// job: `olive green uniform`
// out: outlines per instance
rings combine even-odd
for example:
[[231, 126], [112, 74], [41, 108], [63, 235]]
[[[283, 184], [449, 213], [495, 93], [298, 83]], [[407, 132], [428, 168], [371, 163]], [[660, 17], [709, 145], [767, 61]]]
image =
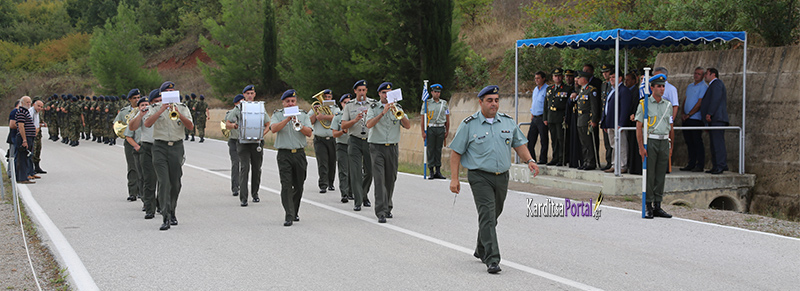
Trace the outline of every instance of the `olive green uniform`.
[[[230, 129], [230, 133], [229, 138], [227, 142], [229, 151], [229, 155], [231, 162], [231, 189], [233, 196], [239, 195], [240, 190], [239, 181], [240, 165], [239, 156], [237, 150], [239, 138], [239, 130], [235, 128]], [[228, 110], [230, 111], [226, 112], [225, 120], [234, 120], [234, 116], [232, 114], [233, 110]]]
[[563, 84], [554, 84], [548, 87], [546, 94], [543, 116], [543, 120], [547, 121], [553, 148], [553, 158], [550, 164], [565, 164], [564, 156], [565, 152], [565, 114], [569, 97], [573, 91], [573, 87]]
[[[393, 202], [392, 200], [397, 176], [400, 135], [401, 123], [390, 111], [382, 116], [374, 126], [370, 129], [368, 140], [374, 178], [375, 194], [375, 206], [374, 208], [376, 216], [380, 218], [390, 216], [393, 208]], [[387, 105], [376, 102], [371, 105], [367, 113], [367, 121], [379, 116]], [[398, 103], [397, 108], [402, 109]], [[405, 114], [403, 118], [408, 118]]]
[[[151, 127], [153, 131], [154, 144], [152, 150], [152, 160], [158, 183], [158, 196], [161, 213], [165, 223], [176, 217], [176, 205], [181, 188], [182, 166], [185, 158], [184, 153], [184, 146], [181, 139], [183, 131], [185, 127], [181, 120], [171, 120], [169, 116], [170, 110], [165, 110]], [[191, 116], [188, 108], [182, 104], [176, 104], [180, 114], [187, 118], [191, 121]], [[144, 117], [145, 120], [154, 114], [160, 109], [161, 103], [152, 105]]]
[[195, 124], [195, 128], [200, 138], [204, 140], [207, 117], [206, 111], [208, 108], [208, 104], [203, 100], [198, 100], [194, 105], [194, 109], [196, 118], [194, 120]]
[[[285, 221], [293, 221], [298, 215], [303, 192], [303, 185], [306, 179], [307, 163], [305, 154], [306, 136], [294, 129], [291, 123], [289, 123], [277, 132], [274, 146], [278, 149], [277, 160], [281, 186], [281, 199], [283, 207], [285, 211]], [[284, 113], [284, 109], [279, 109], [274, 112], [270, 124], [273, 125], [279, 123], [285, 119]], [[307, 113], [301, 110], [301, 114], [297, 118], [303, 126], [311, 127], [310, 119]]]
[[500, 255], [496, 231], [497, 220], [502, 212], [507, 192], [509, 177], [508, 171], [511, 165], [511, 149], [527, 144], [527, 139], [517, 126], [512, 118], [505, 114], [497, 113], [492, 123], [479, 111], [465, 119], [459, 126], [449, 146], [453, 151], [461, 155], [461, 165], [468, 170], [468, 180], [471, 188], [478, 213], [479, 228], [475, 255], [488, 265], [500, 262]]
[[[582, 88], [578, 94], [577, 99], [578, 120], [577, 121], [579, 138], [581, 143], [583, 159], [585, 168], [591, 169], [596, 167], [596, 141], [597, 131], [602, 112], [601, 111], [601, 102], [600, 95], [597, 89], [589, 84]], [[589, 122], [593, 122], [598, 125], [590, 129]]]
[[[313, 124], [314, 138], [314, 146], [316, 157], [319, 177], [318, 184], [320, 190], [326, 189], [330, 186], [332, 186], [336, 176], [336, 144], [333, 137], [332, 129], [323, 127], [321, 122], [318, 118]], [[334, 115], [340, 111], [337, 106], [329, 106], [332, 114]], [[310, 115], [316, 115], [316, 111], [312, 111]]]
[[[648, 110], [648, 132], [642, 134], [648, 134], [647, 147], [647, 161], [646, 202], [650, 203], [654, 202], [659, 203], [663, 200], [665, 178], [669, 165], [669, 159], [670, 143], [669, 136], [672, 126], [672, 106], [670, 102], [663, 98], [658, 103], [654, 97], [649, 97]], [[635, 116], [636, 122], [644, 122], [644, 100], [641, 100], [637, 109]]]
[[[129, 197], [141, 197], [140, 180], [141, 178], [138, 169], [135, 154], [135, 150], [133, 146], [127, 142], [124, 142], [124, 151], [127, 167], [127, 184]], [[122, 108], [116, 116], [113, 123], [120, 122], [124, 125], [127, 125], [129, 120], [133, 118], [139, 110], [137, 108], [134, 112], [134, 108], [129, 105]]]
[[[339, 184], [339, 189], [342, 198], [351, 198], [353, 194], [350, 187], [349, 172], [349, 165], [348, 146], [349, 134], [343, 134], [343, 135], [335, 139], [336, 143], [336, 154], [338, 170]], [[343, 113], [342, 111], [338, 111], [335, 115], [331, 123], [331, 129], [342, 131], [341, 125]]]
[[[366, 116], [347, 130], [350, 137], [348, 141], [349, 168], [350, 188], [354, 195], [356, 207], [360, 207], [365, 201], [369, 201], [368, 196], [370, 185], [373, 177], [372, 170], [372, 163], [367, 138], [369, 134], [369, 130], [366, 126]], [[377, 102], [373, 99], [367, 97], [365, 101], [359, 102], [354, 99], [345, 104], [343, 111], [342, 121], [347, 121], [356, 119], [358, 114], [362, 111], [368, 109], [371, 104]]]
[[[611, 140], [608, 135], [607, 131], [603, 130], [603, 137], [604, 141], [605, 153], [606, 167], [610, 168], [613, 163], [612, 158], [613, 160], [613, 149], [611, 144]], [[606, 101], [607, 103], [609, 93], [612, 91], [613, 87], [610, 82], [607, 81], [602, 83], [601, 88], [601, 118], [603, 113], [603, 108], [606, 108]]]
[[[447, 120], [447, 116], [450, 114], [448, 105], [446, 100], [440, 99], [436, 102], [434, 98], [430, 98], [426, 101], [427, 105], [427, 116], [428, 120], [426, 132], [427, 142], [427, 167], [441, 167], [441, 162], [442, 148], [446, 137], [447, 129], [445, 124]], [[425, 114], [425, 104], [423, 104], [420, 114]]]
[[[140, 188], [141, 198], [144, 205], [146, 214], [154, 214], [158, 205], [158, 201], [156, 197], [156, 191], [157, 179], [155, 169], [153, 163], [153, 158], [152, 151], [154, 140], [152, 127], [148, 128], [141, 125], [135, 132], [131, 132], [129, 127], [125, 132], [126, 136], [133, 136], [135, 141], [140, 144], [140, 150], [135, 154], [138, 154], [138, 171], [141, 181]], [[145, 113], [139, 112], [137, 116]], [[144, 123], [144, 117], [141, 122]]]

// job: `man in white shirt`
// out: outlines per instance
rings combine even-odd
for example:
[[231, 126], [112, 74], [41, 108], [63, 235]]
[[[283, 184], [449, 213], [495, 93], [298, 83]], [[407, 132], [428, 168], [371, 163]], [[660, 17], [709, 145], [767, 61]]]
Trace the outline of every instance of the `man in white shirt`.
[[[530, 110], [532, 117], [531, 122], [527, 136], [528, 140], [527, 147], [533, 158], [539, 164], [546, 164], [548, 156], [549, 137], [548, 136], [549, 133], [548, 128], [544, 123], [543, 115], [545, 99], [548, 86], [546, 83], [546, 74], [542, 71], [537, 71], [534, 79], [536, 86], [533, 91], [532, 98], [532, 104]], [[539, 159], [537, 159], [535, 152], [535, 145], [538, 139], [541, 138]]]
[[[663, 98], [667, 100], [672, 104], [673, 114], [673, 119], [678, 117], [679, 100], [677, 88], [673, 84], [672, 86], [669, 82], [665, 82], [665, 90]], [[668, 70], [663, 67], [658, 67], [654, 69], [654, 75], [662, 74], [668, 78]], [[667, 173], [671, 173], [672, 166], [671, 159], [672, 153], [670, 150], [668, 168]]]

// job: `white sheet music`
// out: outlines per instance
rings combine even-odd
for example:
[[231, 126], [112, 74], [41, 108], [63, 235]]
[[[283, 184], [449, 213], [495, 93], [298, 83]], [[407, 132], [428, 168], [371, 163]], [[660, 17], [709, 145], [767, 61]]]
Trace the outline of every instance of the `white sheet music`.
[[295, 116], [300, 115], [299, 107], [297, 106], [291, 106], [293, 107], [288, 107], [284, 108], [284, 116]]
[[394, 103], [403, 100], [401, 89], [397, 89], [387, 92], [387, 99], [388, 103]]
[[161, 93], [162, 99], [162, 103], [168, 104], [175, 103], [180, 103], [181, 101], [181, 96], [180, 91], [166, 91], [168, 92], [163, 92]]

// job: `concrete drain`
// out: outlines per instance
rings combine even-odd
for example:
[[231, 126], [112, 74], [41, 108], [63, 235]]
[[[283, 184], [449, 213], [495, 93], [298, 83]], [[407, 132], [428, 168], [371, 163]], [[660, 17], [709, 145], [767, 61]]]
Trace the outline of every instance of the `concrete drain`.
[[735, 201], [731, 198], [726, 196], [720, 196], [714, 199], [713, 199], [711, 203], [709, 204], [709, 208], [712, 209], [723, 210], [738, 211], [737, 208]]

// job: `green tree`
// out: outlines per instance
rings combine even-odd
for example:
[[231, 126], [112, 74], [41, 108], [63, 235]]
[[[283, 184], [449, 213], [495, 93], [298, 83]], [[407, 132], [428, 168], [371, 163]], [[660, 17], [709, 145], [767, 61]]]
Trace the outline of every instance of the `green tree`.
[[[238, 92], [245, 86], [249, 84], [264, 85], [263, 68], [265, 51], [263, 42], [265, 25], [264, 0], [221, 0], [223, 25], [212, 19], [207, 19], [203, 24], [209, 32], [211, 39], [201, 35], [198, 42], [204, 51], [216, 64], [212, 65], [197, 61], [205, 80], [209, 83], [219, 96]], [[256, 92], [263, 92], [264, 88], [258, 87]]]
[[456, 4], [463, 15], [467, 21], [467, 25], [474, 25], [481, 22], [483, 16], [488, 14], [488, 12], [492, 9], [491, 5], [494, 0], [455, 0]]
[[97, 79], [100, 85], [97, 89], [101, 94], [112, 94], [129, 90], [133, 88], [156, 88], [162, 80], [156, 70], [147, 70], [142, 67], [145, 61], [139, 50], [140, 46], [137, 39], [141, 34], [141, 29], [135, 21], [135, 16], [133, 11], [126, 3], [122, 3], [118, 6], [116, 16], [107, 21], [102, 29], [96, 29], [91, 41], [91, 48], [89, 54], [89, 65], [93, 74]]
[[276, 20], [276, 15], [274, 6], [271, 0], [266, 0], [264, 4], [263, 48], [263, 52], [260, 83], [264, 88], [260, 91], [267, 93], [274, 93], [280, 91], [279, 82], [280, 81], [277, 69], [278, 57], [278, 48]]
[[774, 0], [772, 1], [744, 1], [743, 9], [748, 18], [751, 29], [761, 35], [768, 46], [781, 46], [790, 45], [796, 42], [798, 35], [798, 26], [800, 26], [800, 14], [798, 0]]

